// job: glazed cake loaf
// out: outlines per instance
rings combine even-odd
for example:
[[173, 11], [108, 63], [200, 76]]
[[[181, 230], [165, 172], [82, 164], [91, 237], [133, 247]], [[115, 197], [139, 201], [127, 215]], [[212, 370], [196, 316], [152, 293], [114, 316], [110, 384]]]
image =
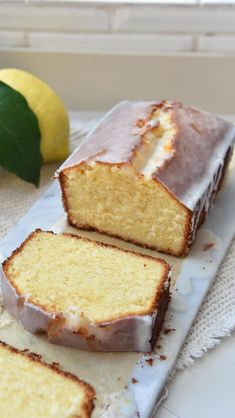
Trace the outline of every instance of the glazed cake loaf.
[[212, 205], [214, 198], [223, 178], [231, 156], [235, 134], [235, 129], [233, 125], [206, 112], [175, 102], [158, 101], [154, 102], [122, 102], [111, 110], [98, 124], [60, 169], [57, 174], [61, 185], [65, 210], [67, 211], [69, 223], [77, 228], [95, 230], [136, 243], [142, 246], [178, 256], [186, 255], [198, 229]]
[[5, 306], [14, 317], [19, 320], [26, 329], [33, 333], [45, 331], [50, 341], [56, 343], [88, 350], [119, 351], [151, 351], [161, 328], [169, 300], [169, 285], [170, 267], [165, 261], [119, 249], [115, 247], [69, 234], [56, 235], [51, 232], [36, 230], [28, 238], [3, 264], [2, 287], [4, 302]]
[[62, 371], [56, 367], [42, 362], [40, 356], [20, 351], [0, 341], [0, 414], [1, 418], [52, 418], [57, 417], [78, 418], [87, 418], [91, 417], [95, 392], [93, 388], [73, 375]]

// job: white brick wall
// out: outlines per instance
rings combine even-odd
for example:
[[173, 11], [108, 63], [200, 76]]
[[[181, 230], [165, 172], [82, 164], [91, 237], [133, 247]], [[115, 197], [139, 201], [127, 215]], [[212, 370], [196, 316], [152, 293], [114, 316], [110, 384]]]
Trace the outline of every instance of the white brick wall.
[[130, 8], [124, 7], [117, 10], [114, 17], [112, 27], [114, 31], [137, 32], [182, 32], [190, 33], [213, 32], [228, 32], [235, 31], [235, 11], [228, 7], [223, 9], [219, 8], [191, 7], [152, 7], [143, 7], [139, 6]]
[[0, 3], [0, 29], [24, 29], [28, 31], [41, 30], [45, 30], [67, 32], [92, 32], [109, 31], [109, 13], [102, 8], [86, 7], [72, 7], [47, 5], [20, 4], [19, 2], [16, 4]]
[[0, 0], [0, 48], [31, 48], [43, 50], [56, 50], [84, 52], [127, 53], [164, 53], [191, 52], [220, 53], [231, 54], [235, 53], [235, 0], [226, 0], [226, 4], [220, 0], [147, 0], [148, 4], [143, 5], [144, 0], [66, 0]]
[[233, 35], [212, 35], [210, 36], [199, 36], [197, 41], [198, 43], [198, 50], [202, 52], [209, 52], [230, 53], [235, 53], [235, 36]]
[[26, 32], [16, 31], [8, 31], [0, 30], [0, 45], [11, 47], [21, 47], [26, 45]]
[[113, 53], [117, 52], [132, 53], [137, 53], [142, 50], [146, 53], [169, 52], [187, 52], [192, 51], [193, 43], [193, 37], [189, 35], [176, 35], [173, 37], [170, 35], [163, 35], [153, 34], [149, 35], [137, 34], [95, 34], [69, 34], [53, 33], [33, 32], [28, 35], [29, 45], [34, 48], [39, 48], [45, 50], [56, 50], [86, 52], [106, 52]]

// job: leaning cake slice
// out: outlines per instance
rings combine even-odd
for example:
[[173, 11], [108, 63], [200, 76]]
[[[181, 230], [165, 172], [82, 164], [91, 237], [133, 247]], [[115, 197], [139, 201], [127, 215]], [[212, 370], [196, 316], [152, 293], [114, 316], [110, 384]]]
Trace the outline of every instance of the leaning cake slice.
[[39, 356], [22, 352], [0, 341], [0, 416], [3, 418], [37, 418], [71, 417], [87, 418], [91, 417], [95, 392], [91, 386], [80, 380], [74, 375], [60, 370], [56, 367], [42, 362]]
[[3, 264], [2, 287], [5, 306], [23, 325], [29, 331], [35, 333], [45, 331], [50, 341], [60, 344], [91, 350], [114, 351], [151, 351], [161, 328], [169, 300], [170, 266], [163, 260], [119, 249], [119, 248], [69, 234], [57, 234], [36, 230], [26, 240]]

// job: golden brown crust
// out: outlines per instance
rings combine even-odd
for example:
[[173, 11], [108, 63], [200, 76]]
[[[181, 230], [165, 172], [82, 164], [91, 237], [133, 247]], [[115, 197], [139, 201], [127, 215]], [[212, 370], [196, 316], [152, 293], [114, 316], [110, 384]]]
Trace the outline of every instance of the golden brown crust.
[[66, 212], [69, 213], [69, 208], [65, 190], [66, 190], [66, 171], [61, 171], [59, 174], [59, 181], [61, 186], [62, 200], [63, 206]]
[[[94, 408], [94, 401], [96, 393], [93, 387], [73, 374], [60, 369], [57, 363], [48, 364], [43, 361], [41, 356], [37, 354], [32, 352], [28, 352], [28, 350], [20, 350], [7, 344], [7, 343], [0, 340], [0, 347], [2, 346], [12, 353], [20, 355], [26, 357], [30, 361], [39, 363], [41, 366], [51, 370], [56, 373], [75, 382], [79, 385], [79, 389], [82, 386], [85, 392], [85, 401], [82, 406], [82, 411], [83, 413], [82, 418], [90, 418], [92, 412]], [[77, 418], [81, 418], [80, 414]]]
[[[71, 237], [75, 239], [93, 243], [101, 247], [111, 248], [115, 250], [120, 252], [129, 253], [137, 257], [140, 257], [149, 260], [149, 259], [157, 263], [161, 263], [164, 267], [164, 272], [160, 284], [158, 283], [155, 297], [149, 309], [143, 312], [139, 313], [134, 313], [130, 312], [119, 316], [119, 317], [110, 318], [108, 322], [96, 322], [96, 326], [108, 326], [111, 322], [130, 317], [147, 315], [151, 315], [155, 310], [159, 299], [162, 294], [162, 290], [164, 287], [164, 285], [168, 280], [171, 270], [170, 266], [165, 260], [148, 255], [141, 254], [130, 250], [122, 249], [114, 245], [109, 244], [101, 242], [84, 237], [74, 234], [69, 233], [65, 233], [60, 235], [62, 235]], [[32, 240], [33, 236], [37, 235], [38, 233], [43, 232], [42, 230], [38, 228], [30, 234], [22, 244], [15, 250], [12, 253], [2, 264], [4, 273], [7, 279], [11, 284], [16, 291], [20, 297], [22, 293], [12, 280], [8, 272], [8, 268], [9, 264], [14, 257], [21, 252], [28, 242]], [[44, 312], [50, 312], [47, 307], [41, 304], [35, 302], [30, 298], [28, 298], [28, 302], [30, 302], [36, 306], [40, 307]], [[53, 231], [44, 231], [44, 232], [49, 234], [56, 235]], [[61, 315], [62, 314], [58, 313], [58, 320], [61, 320]], [[56, 313], [56, 306], [55, 311]]]
[[170, 301], [170, 289], [169, 287], [166, 289], [162, 288], [162, 292], [160, 293], [159, 294], [158, 307], [157, 311], [157, 315], [155, 319], [155, 323], [153, 323], [152, 334], [150, 342], [153, 351], [154, 348], [163, 324], [166, 311], [167, 311], [168, 305]]

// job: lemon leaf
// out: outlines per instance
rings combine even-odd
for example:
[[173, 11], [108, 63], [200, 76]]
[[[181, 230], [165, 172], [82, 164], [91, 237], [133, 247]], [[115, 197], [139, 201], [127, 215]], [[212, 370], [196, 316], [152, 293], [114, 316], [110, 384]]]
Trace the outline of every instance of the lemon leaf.
[[38, 186], [40, 177], [40, 169], [42, 165], [42, 158], [40, 150], [40, 132], [37, 118], [22, 95], [0, 80], [0, 166], [9, 171], [14, 173], [24, 180], [32, 183]]

